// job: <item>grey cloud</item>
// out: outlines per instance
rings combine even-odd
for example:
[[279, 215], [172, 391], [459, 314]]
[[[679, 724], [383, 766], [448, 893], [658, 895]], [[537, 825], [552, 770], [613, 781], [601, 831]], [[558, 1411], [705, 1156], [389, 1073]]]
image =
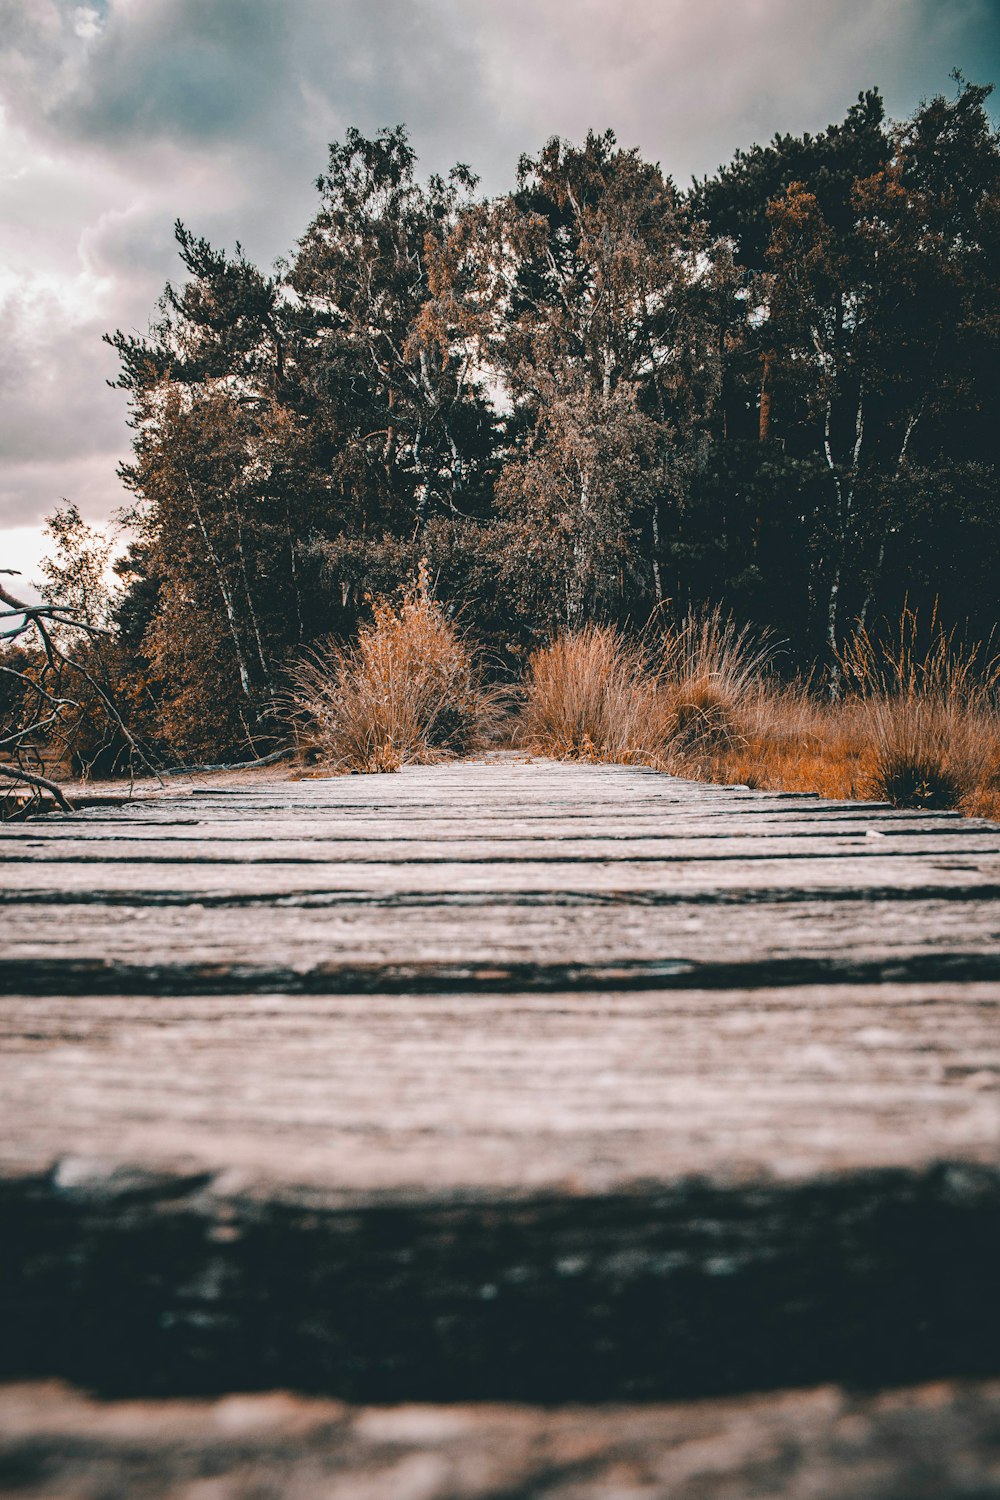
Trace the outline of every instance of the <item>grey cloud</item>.
[[[139, 4], [115, 0], [108, 6], [83, 8], [69, 0], [0, 0], [0, 26], [5, 37], [1, 75], [7, 97], [23, 117], [58, 134], [99, 141], [121, 151], [133, 150], [143, 139], [166, 134], [205, 141], [245, 123], [258, 88], [267, 90], [286, 30], [282, 9], [264, 0], [180, 0]], [[79, 26], [81, 9], [94, 17], [91, 25]]]
[[[113, 458], [127, 449], [122, 397], [103, 385], [114, 363], [99, 334], [116, 326], [144, 329], [165, 279], [178, 270], [170, 228], [175, 217], [230, 249], [237, 238], [264, 265], [292, 248], [315, 207], [313, 180], [324, 165], [327, 145], [353, 123], [370, 132], [383, 124], [407, 123], [424, 170], [442, 170], [461, 158], [482, 174], [487, 191], [510, 184], [518, 155], [557, 133], [579, 139], [587, 128], [613, 128], [683, 182], [727, 160], [735, 147], [783, 130], [818, 129], [842, 114], [862, 87], [881, 84], [892, 112], [906, 114], [923, 95], [946, 87], [952, 65], [981, 81], [1000, 70], [998, 0], [612, 0], [6, 0], [0, 0], [0, 102], [27, 143], [21, 171], [0, 176], [0, 259], [24, 284], [0, 309], [0, 526], [34, 516], [64, 492], [98, 510], [117, 494]], [[78, 300], [73, 317], [63, 316], [56, 289], [48, 314], [38, 316], [47, 276]]]
[[[40, 460], [30, 464], [11, 462], [0, 468], [0, 555], [7, 557], [3, 532], [8, 528], [42, 527], [45, 519], [64, 498], [77, 503], [83, 515], [92, 522], [103, 523], [129, 498], [115, 475], [115, 452], [80, 457]], [[27, 536], [19, 540], [20, 558], [10, 563], [0, 562], [1, 566], [16, 566], [29, 578], [33, 565]]]
[[[372, 132], [382, 124], [408, 123], [428, 169], [442, 170], [460, 156], [471, 161], [497, 143], [494, 114], [483, 110], [483, 76], [466, 4], [456, 0], [209, 0], [110, 0], [96, 34], [81, 37], [73, 27], [80, 6], [65, 0], [0, 0], [0, 91], [17, 120], [60, 153], [110, 163], [141, 192], [154, 188], [177, 215], [203, 231], [231, 241], [238, 237], [265, 260], [290, 249], [313, 209], [313, 180], [325, 165], [326, 145], [353, 124]], [[517, 151], [512, 143], [503, 153], [508, 175]]]
[[0, 453], [5, 463], [29, 464], [115, 451], [121, 443], [122, 399], [103, 383], [116, 372], [112, 352], [101, 344], [102, 325], [94, 322], [70, 323], [65, 310], [55, 298], [39, 295], [31, 299], [11, 296], [0, 309]]
[[[22, 118], [60, 140], [132, 158], [150, 143], [194, 144], [202, 155], [227, 144], [278, 154], [330, 139], [330, 129], [420, 120], [430, 138], [461, 139], [481, 97], [468, 17], [459, 0], [377, 0], [371, 4], [335, 0], [111, 0], [98, 31], [84, 38], [73, 27], [80, 6], [65, 0], [0, 0], [0, 29], [8, 36], [0, 62], [0, 84]], [[323, 165], [322, 156], [305, 166], [313, 176]]]
[[145, 138], [195, 141], [202, 147], [254, 127], [262, 100], [269, 103], [275, 79], [286, 76], [289, 11], [266, 0], [174, 0], [170, 3], [111, 8], [99, 34], [81, 47], [84, 57], [74, 88], [56, 107], [55, 119], [81, 136], [119, 150]]
[[[350, 124], [408, 123], [428, 165], [438, 169], [461, 155], [498, 187], [511, 176], [517, 152], [555, 133], [579, 135], [589, 126], [611, 125], [682, 177], [713, 166], [753, 134], [821, 125], [865, 86], [878, 82], [907, 109], [928, 88], [941, 87], [955, 62], [975, 77], [981, 63], [997, 63], [997, 0], [700, 0], [631, 0], [627, 7], [604, 0], [513, 0], [491, 5], [465, 0], [95, 0], [83, 8], [72, 0], [0, 0], [0, 87], [19, 115], [69, 149], [83, 145], [135, 164], [151, 146], [171, 145], [202, 159], [231, 148], [243, 160], [268, 158], [312, 177], [322, 165], [322, 146]], [[81, 12], [98, 18], [81, 28]]]
[[87, 270], [97, 277], [112, 278], [121, 285], [139, 283], [146, 294], [152, 277], [164, 282], [173, 274], [176, 262], [173, 229], [175, 214], [159, 203], [151, 207], [140, 203], [121, 210], [109, 210], [81, 232], [78, 244], [79, 255]]
[[680, 181], [715, 170], [738, 147], [783, 131], [817, 130], [841, 116], [862, 88], [880, 85], [892, 109], [906, 114], [921, 94], [948, 87], [948, 70], [957, 63], [973, 77], [981, 76], [985, 34], [992, 28], [994, 61], [998, 18], [995, 0], [811, 0], [700, 0], [632, 0], [627, 9], [597, 0], [505, 0], [504, 5], [485, 7], [479, 37], [494, 97], [507, 94], [507, 106], [536, 143], [553, 132], [579, 138], [588, 127], [611, 125], [625, 142], [638, 145]]
[[0, 86], [6, 107], [33, 123], [42, 122], [62, 97], [74, 87], [82, 50], [82, 38], [76, 35], [73, 24], [76, 7], [59, 0], [0, 0], [0, 36], [4, 37], [0, 57]]

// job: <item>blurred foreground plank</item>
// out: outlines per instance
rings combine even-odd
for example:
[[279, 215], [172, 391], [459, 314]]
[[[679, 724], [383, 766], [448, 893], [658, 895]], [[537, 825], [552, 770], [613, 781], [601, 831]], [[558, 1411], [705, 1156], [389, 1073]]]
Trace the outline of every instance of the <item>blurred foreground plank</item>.
[[831, 1388], [681, 1405], [556, 1410], [492, 1406], [357, 1408], [282, 1394], [201, 1402], [94, 1403], [56, 1385], [0, 1388], [0, 1487], [9, 1500], [88, 1500], [119, 1495], [132, 1500], [243, 1500], [249, 1496], [281, 1496], [285, 1500], [530, 1500], [707, 1500], [769, 1500], [987, 1500], [1000, 1494], [1000, 1382], [961, 1386], [938, 1385], [862, 1397]]

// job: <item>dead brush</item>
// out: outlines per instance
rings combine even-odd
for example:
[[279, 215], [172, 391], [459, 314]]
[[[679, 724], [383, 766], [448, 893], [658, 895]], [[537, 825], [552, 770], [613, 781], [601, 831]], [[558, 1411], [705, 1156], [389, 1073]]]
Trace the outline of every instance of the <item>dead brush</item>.
[[559, 757], [632, 763], [646, 759], [661, 747], [666, 730], [662, 699], [650, 674], [644, 647], [612, 626], [597, 626], [564, 633], [531, 656], [526, 677], [520, 736], [522, 744], [533, 752]]
[[643, 762], [696, 775], [712, 754], [739, 741], [748, 704], [760, 691], [761, 677], [770, 659], [770, 649], [718, 608], [703, 615], [692, 613], [656, 642], [649, 631], [637, 639], [612, 626], [594, 626], [564, 634], [530, 658], [522, 729], [524, 744], [540, 753], [625, 763]]
[[704, 613], [690, 612], [679, 625], [669, 628], [664, 636], [656, 684], [664, 704], [669, 758], [690, 770], [707, 757], [735, 747], [745, 738], [754, 709], [758, 712], [767, 694], [767, 678], [774, 647], [717, 607]]
[[864, 709], [869, 744], [866, 759], [867, 791], [900, 807], [949, 808], [961, 806], [968, 811], [995, 811], [1000, 780], [1000, 657], [990, 655], [982, 643], [968, 644], [940, 628], [933, 617], [927, 636], [922, 635], [916, 612], [904, 608], [898, 627], [878, 641], [862, 630], [854, 633], [840, 660], [847, 685]]
[[1000, 817], [1000, 660], [937, 629], [923, 647], [914, 615], [906, 613], [896, 634], [880, 642], [859, 631], [841, 659], [847, 695], [832, 703], [811, 679], [781, 683], [773, 669], [774, 645], [718, 610], [687, 616], [655, 645], [649, 632], [638, 641], [611, 627], [597, 626], [561, 636], [530, 659], [520, 739], [526, 748], [548, 755], [652, 765], [678, 775], [776, 790], [815, 792], [830, 798], [878, 798], [906, 807], [960, 807], [968, 813]]
[[391, 773], [407, 763], [428, 763], [464, 753], [476, 747], [501, 712], [496, 694], [483, 687], [474, 655], [455, 624], [431, 594], [423, 565], [415, 584], [403, 592], [401, 601], [375, 600], [371, 624], [362, 625], [355, 644], [321, 643], [296, 663], [291, 675], [290, 708], [302, 749], [332, 769]]
[[810, 680], [781, 683], [767, 677], [747, 696], [742, 708], [742, 733], [734, 743], [724, 747], [713, 757], [712, 779], [741, 783], [760, 789], [811, 792], [834, 799], [859, 797], [862, 790], [862, 768], [867, 748], [867, 732], [861, 706], [851, 701], [832, 703], [818, 696]]

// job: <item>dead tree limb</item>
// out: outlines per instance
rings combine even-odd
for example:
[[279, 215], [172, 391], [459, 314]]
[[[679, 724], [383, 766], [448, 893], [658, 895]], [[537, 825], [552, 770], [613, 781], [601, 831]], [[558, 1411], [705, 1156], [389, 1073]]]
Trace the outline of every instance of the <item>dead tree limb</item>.
[[[110, 637], [110, 632], [80, 617], [78, 611], [56, 602], [27, 603], [0, 582], [0, 602], [7, 608], [0, 610], [0, 620], [13, 622], [0, 631], [0, 642], [34, 643], [44, 656], [43, 679], [46, 672], [54, 673], [57, 690], [62, 672], [70, 672], [86, 683], [133, 755], [158, 777], [158, 772], [128, 728], [110, 696], [84, 664], [63, 649], [58, 632], [73, 629], [89, 639]], [[0, 660], [0, 673], [15, 679], [36, 695], [36, 707], [27, 723], [0, 738], [0, 752], [10, 757], [11, 763], [0, 765], [0, 772], [5, 780], [37, 791], [48, 791], [63, 809], [71, 810], [70, 802], [55, 783], [24, 763], [33, 759], [41, 765], [41, 756], [33, 740], [52, 731], [65, 711], [80, 707], [78, 701], [50, 691], [44, 682]], [[5, 577], [16, 576], [14, 569], [0, 569]]]

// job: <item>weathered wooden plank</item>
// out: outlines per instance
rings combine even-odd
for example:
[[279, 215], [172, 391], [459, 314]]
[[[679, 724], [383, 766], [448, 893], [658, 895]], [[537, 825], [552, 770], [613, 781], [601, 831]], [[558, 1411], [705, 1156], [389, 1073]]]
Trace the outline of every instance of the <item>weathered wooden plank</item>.
[[207, 827], [239, 831], [248, 826], [286, 831], [288, 835], [308, 835], [317, 821], [325, 831], [384, 830], [390, 813], [393, 828], [417, 831], [436, 829], [453, 834], [497, 831], [509, 826], [516, 800], [516, 825], [527, 833], [557, 828], [579, 835], [582, 823], [596, 829], [652, 831], [665, 835], [675, 830], [723, 829], [751, 833], [758, 829], [815, 830], [841, 825], [849, 829], [864, 825], [933, 832], [945, 824], [982, 831], [995, 827], [982, 820], [966, 820], [951, 812], [914, 813], [890, 809], [881, 804], [757, 801], [719, 804], [699, 798], [631, 801], [626, 798], [535, 801], [509, 792], [500, 797], [484, 792], [462, 802], [449, 794], [443, 807], [425, 799], [327, 803], [319, 798], [283, 798], [266, 801], [166, 798], [157, 803], [140, 802], [108, 812], [95, 808], [72, 815], [72, 820], [55, 814], [0, 829], [0, 845], [62, 834], [70, 825], [82, 834], [91, 830], [126, 831], [136, 828]]
[[901, 1389], [874, 1396], [832, 1388], [693, 1403], [549, 1411], [507, 1406], [360, 1408], [284, 1395], [230, 1397], [214, 1402], [99, 1403], [54, 1384], [0, 1388], [0, 1471], [8, 1500], [93, 1500], [96, 1495], [142, 1496], [144, 1500], [195, 1500], [195, 1496], [284, 1496], [294, 1500], [498, 1500], [499, 1496], [566, 1500], [698, 1500], [724, 1496], [731, 1500], [965, 1500], [1000, 1495], [1000, 1383], [980, 1382]]
[[[510, 988], [521, 986], [526, 965], [541, 974], [568, 965], [596, 968], [682, 960], [695, 965], [738, 966], [745, 984], [767, 983], [776, 962], [820, 962], [852, 981], [861, 966], [881, 965], [895, 974], [919, 972], [919, 963], [944, 957], [994, 960], [1000, 976], [1000, 900], [798, 900], [781, 903], [677, 903], [652, 908], [638, 901], [500, 900], [392, 901], [373, 908], [367, 901], [281, 906], [203, 904], [196, 910], [180, 895], [170, 904], [142, 904], [127, 894], [123, 904], [23, 901], [3, 907], [0, 970], [10, 987], [31, 972], [31, 990], [40, 985], [40, 965], [56, 990], [66, 983], [66, 963], [92, 959], [106, 971], [115, 964], [156, 970], [153, 987], [163, 987], [163, 972], [183, 957], [184, 966], [237, 965], [234, 987], [274, 987], [277, 968], [305, 977], [312, 971], [326, 972], [331, 987], [336, 966], [375, 973], [390, 966], [477, 965], [497, 969], [520, 965], [511, 975]], [[200, 987], [195, 973], [189, 987]]]
[[0, 1288], [0, 1378], [57, 1375], [108, 1393], [155, 1394], [297, 1387], [366, 1401], [504, 1399], [554, 1401], [669, 1398], [835, 1381], [883, 1385], [959, 1372], [967, 1376], [995, 1370], [1000, 1324], [994, 1281], [1000, 1246], [998, 1169], [974, 1164], [848, 1172], [806, 1181], [676, 1179], [667, 1185], [638, 1181], [625, 1193], [587, 1193], [570, 1177], [545, 1196], [506, 1196], [494, 1189], [438, 1197], [392, 1195], [335, 1205], [311, 1187], [289, 1203], [231, 1167], [221, 1178], [127, 1169], [76, 1159], [49, 1176], [0, 1181], [5, 1266]]
[[96, 866], [109, 861], [160, 862], [345, 863], [503, 863], [528, 861], [577, 863], [761, 859], [838, 859], [843, 855], [878, 859], [951, 854], [995, 856], [995, 868], [1000, 874], [1000, 832], [967, 830], [936, 830], [929, 838], [912, 832], [900, 839], [890, 831], [862, 830], [819, 837], [812, 832], [751, 842], [744, 834], [710, 838], [679, 835], [605, 838], [598, 834], [554, 841], [545, 836], [530, 838], [515, 836], [380, 838], [322, 837], [314, 832], [310, 839], [261, 837], [257, 828], [244, 831], [242, 837], [216, 838], [210, 829], [166, 842], [157, 837], [80, 839], [68, 831], [62, 840], [24, 838], [4, 849], [5, 865], [31, 864], [46, 860], [89, 861]]
[[365, 1193], [620, 1191], [636, 1180], [800, 1177], [964, 1156], [979, 1162], [996, 1161], [1000, 1139], [1000, 987], [943, 983], [757, 990], [491, 996], [478, 989], [452, 996], [56, 997], [0, 1000], [0, 1096], [16, 1128], [0, 1141], [0, 1161], [46, 1173], [67, 1157], [168, 1169], [179, 1157], [200, 1173], [259, 1172], [278, 1189]]
[[4, 866], [4, 887], [25, 892], [186, 892], [195, 903], [204, 896], [248, 897], [266, 895], [276, 899], [312, 892], [352, 892], [376, 897], [454, 892], [504, 894], [542, 892], [694, 894], [780, 891], [833, 892], [846, 888], [859, 892], [900, 889], [941, 893], [957, 888], [996, 894], [1000, 880], [996, 856], [948, 854], [909, 859], [844, 853], [838, 860], [743, 858], [667, 862], [579, 861], [458, 862], [389, 864], [370, 862], [229, 863], [150, 861], [142, 863], [104, 862], [98, 869], [88, 861], [43, 860], [32, 865]]
[[[234, 841], [257, 840], [295, 840], [307, 845], [324, 840], [413, 843], [429, 838], [456, 844], [508, 837], [512, 819], [499, 813], [492, 817], [442, 818], [393, 816], [390, 826], [384, 816], [334, 814], [321, 819], [289, 820], [276, 814], [254, 819], [136, 818], [124, 821], [75, 822], [72, 828], [38, 819], [8, 843], [0, 836], [0, 859], [26, 845], [57, 844], [69, 838], [80, 843], [192, 840]], [[517, 819], [518, 839], [557, 842], [590, 838], [606, 840], [747, 839], [754, 843], [808, 836], [817, 839], [859, 837], [872, 830], [901, 839], [950, 839], [970, 834], [998, 836], [993, 825], [973, 820], [882, 814], [864, 817], [833, 814], [812, 819], [801, 817], [709, 815], [666, 820], [642, 815], [610, 817], [530, 817], [522, 813]]]
[[840, 802], [699, 786], [635, 769], [498, 763], [183, 794], [120, 815], [97, 810], [16, 829], [0, 845], [0, 981], [28, 992], [0, 1004], [1, 1184], [12, 1229], [0, 1289], [6, 1374], [57, 1372], [112, 1388], [188, 1390], [280, 1383], [372, 1396], [476, 1394], [558, 1399], [719, 1391], [824, 1378], [885, 1380], [995, 1368], [1000, 1326], [993, 1271], [1000, 1253], [1000, 954], [995, 939], [1000, 877], [996, 830]]
[[[440, 811], [439, 788], [445, 788], [449, 804], [460, 807], [499, 806], [514, 792], [520, 804], [536, 808], [575, 808], [591, 803], [598, 807], [668, 809], [674, 806], [834, 809], [859, 805], [844, 800], [819, 798], [812, 794], [753, 791], [683, 781], [651, 771], [645, 781], [641, 770], [632, 767], [616, 776], [588, 766], [572, 765], [541, 773], [538, 766], [516, 767], [506, 775], [495, 767], [482, 768], [475, 776], [463, 776], [460, 767], [410, 769], [398, 775], [390, 798], [395, 806]], [[385, 791], [378, 786], [379, 777], [347, 777], [332, 781], [278, 782], [252, 788], [219, 788], [210, 786], [184, 791], [173, 790], [163, 797], [143, 799], [145, 808], [184, 805], [211, 811], [244, 807], [261, 809], [307, 807], [377, 809], [385, 806]], [[885, 808], [887, 804], [874, 802], [862, 805], [874, 809]], [[117, 810], [126, 817], [130, 808], [119, 805]], [[574, 778], [572, 790], [566, 780], [567, 774]]]
[[2, 907], [1, 961], [28, 959], [95, 959], [163, 967], [182, 957], [189, 964], [233, 962], [256, 967], [331, 964], [447, 963], [473, 958], [480, 964], [568, 964], [584, 955], [591, 965], [663, 958], [754, 964], [780, 957], [834, 957], [895, 962], [933, 953], [996, 953], [1000, 948], [1000, 900], [974, 900], [964, 893], [950, 899], [862, 899], [842, 891], [836, 900], [761, 902], [680, 901], [655, 907], [625, 898], [603, 901], [541, 895], [538, 899], [459, 896], [453, 900], [371, 902], [319, 897], [314, 905], [191, 905], [181, 892], [168, 904], [143, 904], [130, 892], [118, 903], [25, 900]]

